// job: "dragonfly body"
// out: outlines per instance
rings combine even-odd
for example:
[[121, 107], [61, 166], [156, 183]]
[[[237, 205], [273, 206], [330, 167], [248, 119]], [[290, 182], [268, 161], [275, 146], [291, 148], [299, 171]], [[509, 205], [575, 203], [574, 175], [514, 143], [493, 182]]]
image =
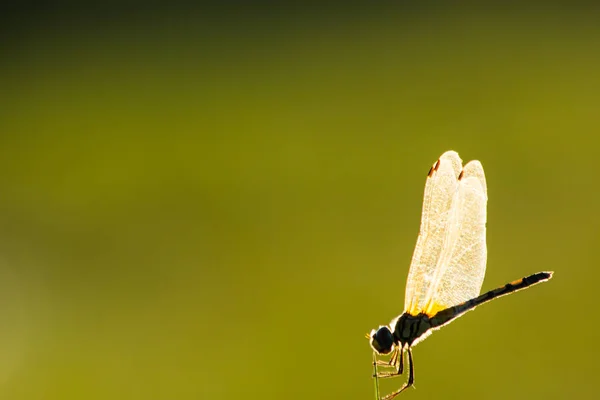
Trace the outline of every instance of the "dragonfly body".
[[539, 272], [479, 295], [485, 272], [487, 255], [486, 240], [486, 221], [487, 187], [483, 169], [479, 161], [472, 161], [463, 166], [457, 152], [448, 151], [433, 165], [428, 174], [424, 198], [421, 226], [407, 281], [404, 313], [392, 320], [389, 326], [381, 326], [369, 334], [371, 345], [376, 354], [392, 354], [389, 362], [376, 361], [377, 365], [393, 368], [392, 372], [376, 373], [376, 378], [396, 376], [403, 372], [404, 354], [408, 354], [409, 369], [407, 382], [398, 390], [383, 398], [389, 400], [414, 384], [414, 366], [411, 348], [438, 329], [478, 306], [497, 298], [548, 280], [552, 277], [552, 272]]

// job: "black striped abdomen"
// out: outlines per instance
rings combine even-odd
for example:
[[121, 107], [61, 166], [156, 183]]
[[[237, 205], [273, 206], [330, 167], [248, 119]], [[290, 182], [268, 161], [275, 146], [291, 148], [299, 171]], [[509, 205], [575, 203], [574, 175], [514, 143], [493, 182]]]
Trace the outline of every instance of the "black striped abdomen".
[[553, 272], [539, 272], [534, 274], [512, 282], [498, 288], [489, 291], [473, 299], [441, 311], [434, 315], [431, 319], [432, 327], [438, 327], [447, 323], [468, 311], [469, 311], [482, 304], [502, 296], [524, 289], [541, 282], [549, 280], [552, 276]]

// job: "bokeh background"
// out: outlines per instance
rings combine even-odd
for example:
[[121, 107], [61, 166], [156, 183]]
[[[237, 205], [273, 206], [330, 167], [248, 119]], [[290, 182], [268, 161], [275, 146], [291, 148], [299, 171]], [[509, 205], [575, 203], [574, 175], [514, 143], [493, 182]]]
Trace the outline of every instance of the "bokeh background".
[[[440, 2], [275, 4], [226, 1], [216, 4], [158, 6], [116, 2], [95, 6], [2, 5], [0, 57], [0, 399], [374, 399], [370, 350], [363, 334], [403, 312], [405, 279], [417, 234], [425, 176], [431, 164], [447, 149], [457, 150], [465, 160], [482, 160], [489, 185], [488, 266], [484, 291], [542, 269], [556, 271], [552, 281], [485, 306], [438, 332], [414, 349], [417, 387], [402, 398], [562, 399], [595, 397], [598, 359], [599, 224], [600, 34], [598, 6], [582, 2], [451, 4]], [[381, 384], [386, 392], [400, 386], [402, 378]]]

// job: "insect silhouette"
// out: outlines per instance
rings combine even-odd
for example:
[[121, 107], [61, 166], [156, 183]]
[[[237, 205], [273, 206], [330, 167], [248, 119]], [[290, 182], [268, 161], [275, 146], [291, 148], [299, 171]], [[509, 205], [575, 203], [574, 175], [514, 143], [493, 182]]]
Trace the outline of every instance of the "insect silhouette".
[[[408, 378], [401, 388], [385, 396], [382, 400], [390, 400], [414, 384], [414, 368], [412, 347], [438, 329], [480, 305], [498, 297], [512, 293], [551, 279], [553, 272], [539, 272], [479, 295], [485, 274], [487, 254], [486, 241], [486, 220], [487, 188], [483, 167], [479, 161], [470, 161], [463, 167], [459, 155], [453, 151], [446, 151], [429, 170], [426, 182], [419, 235], [412, 259], [406, 286], [404, 312], [387, 326], [381, 326], [367, 335], [372, 348], [378, 356], [392, 353], [389, 361], [374, 359], [375, 379], [397, 376], [403, 373], [405, 353], [408, 357]], [[392, 369], [385, 372], [377, 372], [377, 365]], [[376, 393], [379, 398], [378, 384], [376, 380]]]

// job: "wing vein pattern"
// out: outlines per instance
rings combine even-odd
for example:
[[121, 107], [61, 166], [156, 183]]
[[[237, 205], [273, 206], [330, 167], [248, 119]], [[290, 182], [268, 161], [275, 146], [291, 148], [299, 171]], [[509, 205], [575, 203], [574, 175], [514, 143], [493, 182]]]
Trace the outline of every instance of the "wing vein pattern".
[[456, 152], [450, 151], [443, 154], [430, 171], [426, 183], [420, 231], [412, 260], [406, 287], [405, 312], [415, 315], [421, 312], [432, 315], [441, 310], [461, 303], [479, 295], [485, 272], [487, 252], [485, 235], [487, 192], [485, 177], [481, 164], [477, 161], [470, 161], [463, 169], [461, 160]]

